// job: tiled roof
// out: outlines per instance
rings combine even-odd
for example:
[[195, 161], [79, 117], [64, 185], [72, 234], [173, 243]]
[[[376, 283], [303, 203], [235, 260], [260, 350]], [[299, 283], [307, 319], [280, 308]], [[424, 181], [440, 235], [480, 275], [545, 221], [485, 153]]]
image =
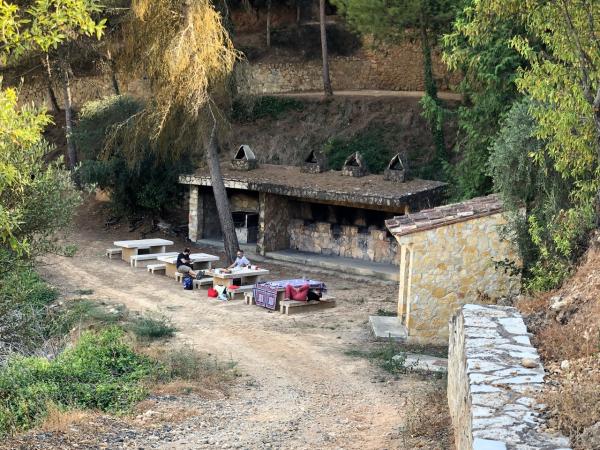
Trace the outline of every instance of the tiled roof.
[[474, 198], [464, 202], [441, 206], [395, 217], [386, 221], [386, 226], [392, 234], [399, 236], [406, 235], [432, 229], [497, 213], [502, 211], [502, 201], [495, 195], [488, 195], [490, 196]]

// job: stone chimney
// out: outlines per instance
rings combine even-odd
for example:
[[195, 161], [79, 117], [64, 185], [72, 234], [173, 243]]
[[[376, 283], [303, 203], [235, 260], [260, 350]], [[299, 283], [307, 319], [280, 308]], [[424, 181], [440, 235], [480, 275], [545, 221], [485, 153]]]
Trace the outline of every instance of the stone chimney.
[[253, 170], [258, 166], [256, 157], [253, 152], [248, 145], [241, 145], [238, 149], [233, 158], [231, 162], [231, 166], [234, 170], [247, 171]]
[[342, 169], [342, 175], [346, 176], [359, 177], [365, 176], [369, 173], [367, 168], [366, 163], [359, 152], [356, 152], [347, 158]]
[[396, 154], [391, 160], [384, 172], [384, 179], [390, 181], [402, 182], [406, 181], [407, 177], [407, 168], [401, 158], [400, 154]]
[[301, 172], [312, 173], [319, 173], [323, 172], [327, 170], [327, 160], [324, 154], [318, 151], [312, 150], [306, 159], [301, 167]]

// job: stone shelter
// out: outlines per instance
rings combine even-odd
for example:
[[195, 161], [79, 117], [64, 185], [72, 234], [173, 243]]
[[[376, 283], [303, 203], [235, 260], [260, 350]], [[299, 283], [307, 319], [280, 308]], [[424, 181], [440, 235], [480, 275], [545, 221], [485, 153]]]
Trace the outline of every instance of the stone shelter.
[[386, 225], [398, 242], [400, 262], [398, 319], [408, 339], [416, 342], [445, 344], [448, 340], [448, 321], [460, 306], [467, 303], [493, 303], [500, 297], [518, 293], [521, 280], [494, 263], [508, 260], [520, 264], [519, 257], [513, 244], [501, 237], [501, 229], [506, 223], [501, 202], [495, 195], [476, 198], [461, 203], [446, 205], [407, 214], [386, 221]]
[[[224, 162], [221, 169], [241, 243], [256, 243], [258, 253], [263, 254], [284, 250], [331, 256], [338, 256], [388, 264], [398, 264], [397, 243], [385, 226], [385, 221], [408, 211], [432, 207], [441, 203], [445, 192], [445, 183], [418, 179], [402, 182], [384, 180], [383, 175], [367, 175], [360, 177], [343, 176], [340, 171], [306, 171], [302, 167], [262, 164], [250, 170], [238, 170]], [[190, 185], [189, 238], [193, 241], [222, 239], [209, 173], [201, 168], [194, 175], [180, 175], [180, 184]], [[244, 231], [240, 228], [253, 226], [257, 229]]]

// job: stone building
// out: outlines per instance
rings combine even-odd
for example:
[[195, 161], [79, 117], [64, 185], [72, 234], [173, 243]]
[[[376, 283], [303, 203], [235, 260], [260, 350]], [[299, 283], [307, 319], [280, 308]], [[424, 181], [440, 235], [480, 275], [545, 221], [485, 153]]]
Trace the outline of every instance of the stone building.
[[[445, 190], [445, 183], [415, 179], [405, 182], [387, 181], [380, 175], [367, 175], [359, 178], [342, 176], [340, 171], [304, 172], [301, 167], [265, 164], [248, 171], [233, 170], [230, 164], [222, 163], [222, 170], [238, 233], [248, 243], [256, 242], [258, 253], [265, 254], [281, 250], [293, 250], [323, 255], [338, 256], [389, 264], [398, 264], [397, 243], [385, 226], [385, 221], [408, 211], [431, 207], [440, 204]], [[180, 183], [188, 185], [190, 190], [189, 237], [192, 241], [221, 238], [221, 232], [209, 175], [205, 170], [192, 175], [181, 175]], [[256, 225], [257, 233], [240, 230], [250, 224]]]
[[519, 264], [519, 258], [513, 245], [501, 237], [501, 227], [506, 223], [502, 213], [502, 204], [496, 196], [487, 196], [459, 203], [419, 211], [387, 220], [386, 225], [398, 242], [400, 262], [398, 320], [409, 340], [420, 342], [446, 344], [448, 339], [448, 321], [460, 306], [466, 303], [493, 303], [500, 297], [518, 293], [520, 280], [501, 268], [497, 268], [495, 262], [509, 260]]

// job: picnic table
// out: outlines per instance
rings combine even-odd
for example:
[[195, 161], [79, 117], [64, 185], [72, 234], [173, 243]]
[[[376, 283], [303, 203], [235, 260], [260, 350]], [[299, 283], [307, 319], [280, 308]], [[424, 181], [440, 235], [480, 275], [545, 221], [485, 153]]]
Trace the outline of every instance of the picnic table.
[[231, 269], [226, 272], [223, 272], [224, 269], [213, 269], [206, 272], [206, 275], [213, 277], [213, 286], [221, 285], [222, 286], [227, 286], [232, 279], [241, 279], [241, 284], [244, 285], [256, 284], [261, 276], [269, 274], [269, 270], [257, 268], [256, 269], [246, 268], [239, 268], [235, 269]]
[[[212, 255], [203, 253], [191, 253], [188, 257], [192, 262], [192, 267], [194, 270], [199, 269], [211, 269], [213, 261], [218, 261], [220, 257]], [[156, 259], [166, 264], [165, 272], [166, 276], [175, 277], [177, 270], [176, 266], [177, 256], [163, 256]]]
[[117, 247], [121, 247], [122, 249], [121, 257], [123, 261], [130, 262], [130, 257], [138, 254], [140, 250], [148, 250], [148, 253], [165, 253], [166, 246], [174, 245], [173, 241], [162, 239], [155, 238], [151, 239], [131, 240], [116, 241], [112, 244]]

